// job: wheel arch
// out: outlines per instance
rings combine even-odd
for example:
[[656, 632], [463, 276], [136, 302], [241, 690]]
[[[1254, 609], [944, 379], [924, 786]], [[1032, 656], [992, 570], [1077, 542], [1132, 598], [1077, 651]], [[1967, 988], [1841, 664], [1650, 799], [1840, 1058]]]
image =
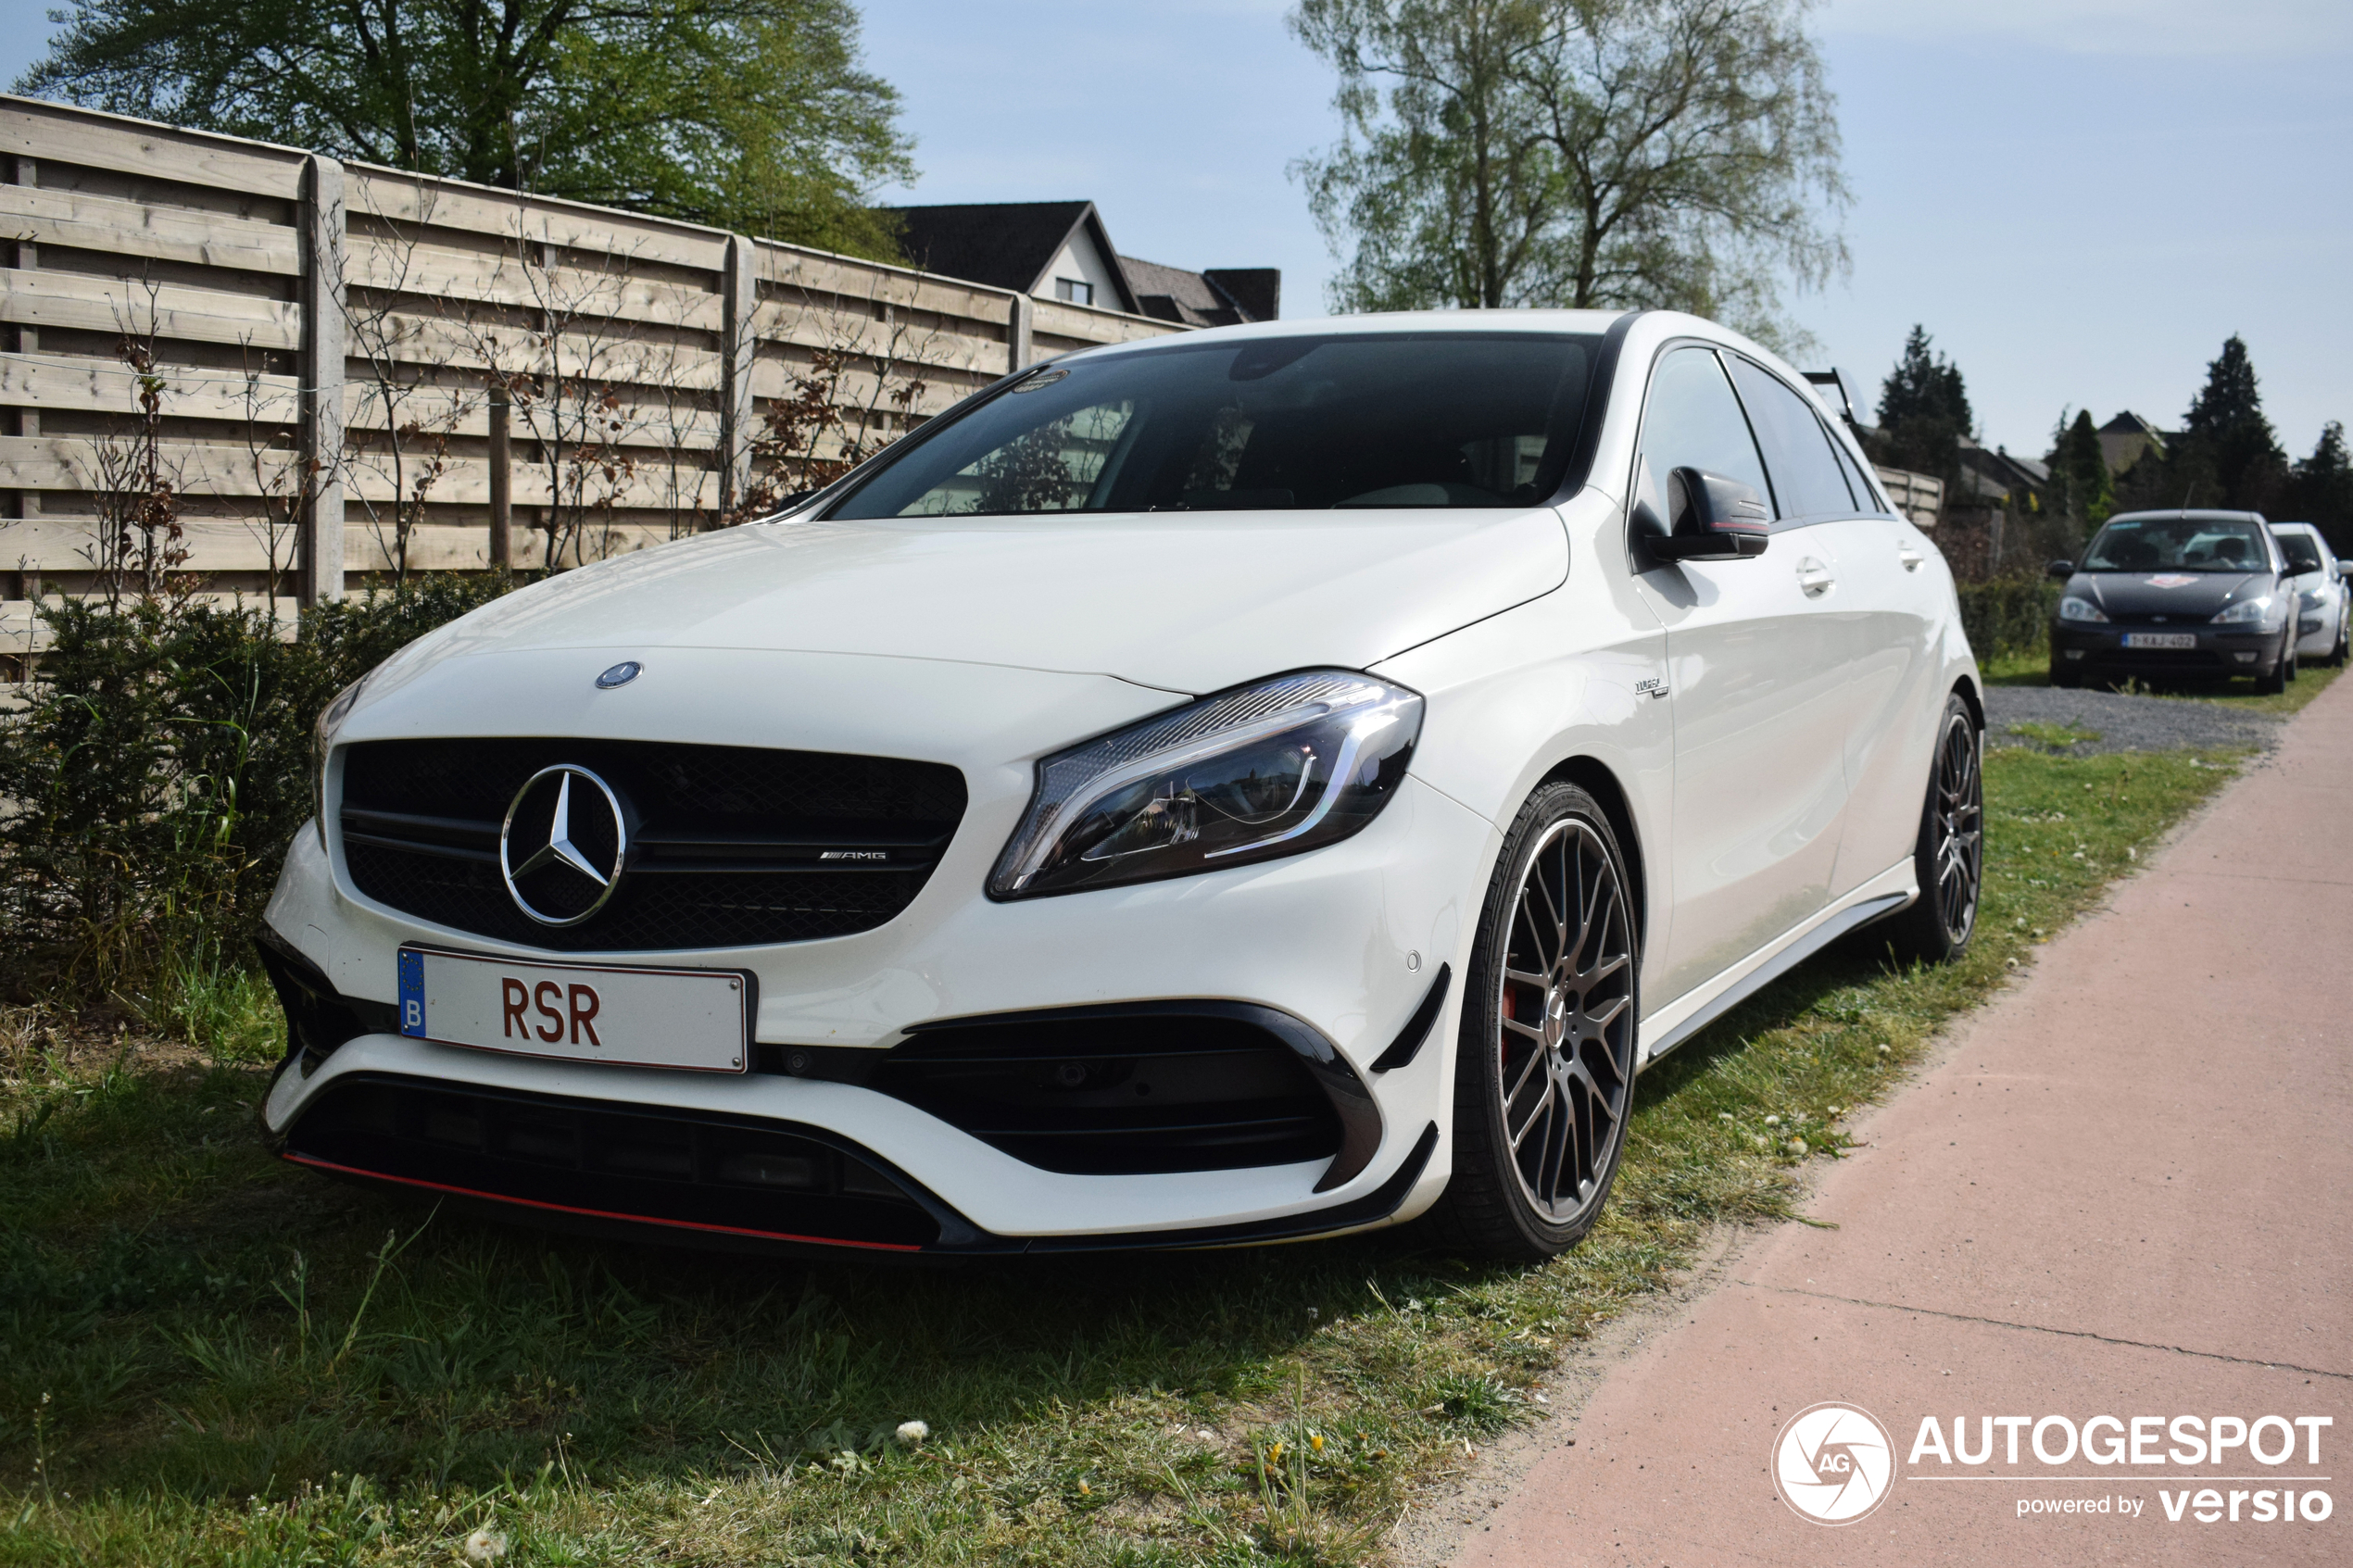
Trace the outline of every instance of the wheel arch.
[[1987, 719], [1983, 697], [1978, 687], [1976, 678], [1965, 673], [1953, 684], [1952, 693], [1960, 696], [1982, 734], [1987, 729]]
[[1627, 792], [1608, 764], [1590, 755], [1577, 755], [1559, 762], [1536, 784], [1536, 789], [1554, 783], [1568, 783], [1583, 789], [1600, 804], [1624, 856], [1637, 918], [1637, 929], [1647, 935], [1650, 910], [1644, 851]]

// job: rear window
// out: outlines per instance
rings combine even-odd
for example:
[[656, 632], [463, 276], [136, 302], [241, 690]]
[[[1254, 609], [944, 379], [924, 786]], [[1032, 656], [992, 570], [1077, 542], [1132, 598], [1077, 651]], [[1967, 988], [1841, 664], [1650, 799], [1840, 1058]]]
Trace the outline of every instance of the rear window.
[[1561, 483], [1584, 416], [1597, 339], [1589, 336], [1433, 332], [1304, 336], [1174, 345], [1052, 364], [965, 414], [918, 433], [827, 515], [843, 519], [1087, 512], [1520, 506], [1548, 499]]

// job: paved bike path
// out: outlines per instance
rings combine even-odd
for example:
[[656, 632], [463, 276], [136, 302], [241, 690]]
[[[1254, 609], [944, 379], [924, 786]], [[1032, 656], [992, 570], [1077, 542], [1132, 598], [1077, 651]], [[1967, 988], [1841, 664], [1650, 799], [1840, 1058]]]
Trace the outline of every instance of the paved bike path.
[[[1732, 1259], [1722, 1279], [1605, 1377], [1578, 1416], [1562, 1420], [1509, 1499], [1469, 1533], [1454, 1560], [1466, 1567], [1611, 1564], [2345, 1563], [2353, 1561], [2353, 679], [2306, 708], [2269, 762], [2239, 780], [2107, 909], [2051, 941], [2030, 975], [1961, 1024], [1934, 1067], [1853, 1129], [1868, 1148], [1828, 1171], [1807, 1213], [1840, 1228], [1778, 1227]], [[1907, 1460], [1926, 1415], [1948, 1442], [1961, 1415], [1976, 1449], [1985, 1416], [2070, 1419], [2331, 1417], [2331, 1427], [2297, 1430], [2293, 1460], [2266, 1465], [2234, 1446], [2223, 1464], [2036, 1462], [2029, 1426], [2016, 1465], [1999, 1447], [1986, 1464]], [[1770, 1461], [1778, 1433], [1795, 1411], [1832, 1399], [1861, 1406], [1893, 1433], [1899, 1464], [1878, 1509], [1837, 1528], [1803, 1519], [1779, 1494]], [[2257, 1491], [2330, 1494], [2329, 1519], [2258, 1522]], [[2101, 1501], [2108, 1512], [2020, 1514], [2020, 1507]], [[2201, 1524], [2195, 1493], [2212, 1486], [2227, 1515]], [[2174, 1447], [2159, 1427], [2145, 1455]]]

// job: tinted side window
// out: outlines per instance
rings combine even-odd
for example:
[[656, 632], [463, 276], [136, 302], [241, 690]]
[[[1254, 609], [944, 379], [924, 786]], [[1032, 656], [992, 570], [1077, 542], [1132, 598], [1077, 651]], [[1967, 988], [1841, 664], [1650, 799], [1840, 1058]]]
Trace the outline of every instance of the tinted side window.
[[1772, 495], [1747, 421], [1714, 352], [1699, 346], [1673, 349], [1659, 361], [1652, 378], [1642, 424], [1642, 450], [1637, 471], [1637, 501], [1646, 501], [1662, 524], [1667, 521], [1667, 477], [1675, 467], [1692, 467], [1748, 484], [1763, 498]]
[[2283, 533], [2274, 535], [2286, 558], [2291, 570], [2298, 574], [2324, 570], [2324, 565], [2320, 551], [2311, 536], [2297, 533]]
[[1856, 457], [1832, 433], [1831, 445], [1849, 487], [1856, 496], [1858, 510], [1867, 513], [1891, 516], [1897, 515], [1892, 506], [1881, 498], [1869, 477], [1857, 468]]
[[1728, 355], [1734, 377], [1764, 451], [1767, 467], [1774, 483], [1778, 512], [1784, 521], [1798, 521], [1855, 514], [1860, 508], [1826, 433], [1809, 404], [1779, 380], [1744, 358]]

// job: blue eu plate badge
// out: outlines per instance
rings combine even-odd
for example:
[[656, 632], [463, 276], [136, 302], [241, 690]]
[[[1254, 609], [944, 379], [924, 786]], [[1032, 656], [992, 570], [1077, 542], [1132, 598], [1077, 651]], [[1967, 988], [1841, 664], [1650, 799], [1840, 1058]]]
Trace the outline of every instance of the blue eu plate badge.
[[401, 1033], [406, 1036], [426, 1037], [426, 1010], [424, 985], [424, 954], [415, 950], [402, 949], [397, 954], [397, 982]]

